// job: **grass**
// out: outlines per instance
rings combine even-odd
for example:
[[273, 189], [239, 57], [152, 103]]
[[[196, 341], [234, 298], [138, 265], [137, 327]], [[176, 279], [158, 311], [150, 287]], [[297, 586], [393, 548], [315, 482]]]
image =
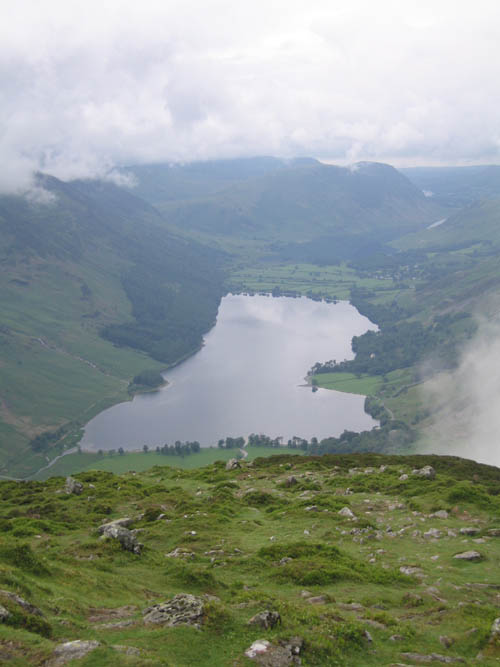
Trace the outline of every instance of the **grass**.
[[358, 376], [351, 373], [324, 373], [313, 376], [318, 387], [354, 394], [368, 395], [372, 395], [377, 393], [383, 383], [381, 376], [374, 376], [364, 375]]
[[350, 298], [350, 291], [353, 286], [364, 287], [381, 291], [390, 290], [394, 287], [391, 279], [380, 280], [373, 278], [360, 278], [354, 269], [349, 268], [345, 264], [321, 267], [309, 264], [280, 263], [280, 264], [266, 264], [234, 269], [228, 281], [229, 288], [238, 291], [270, 292], [277, 288], [282, 292], [293, 292], [303, 295], [311, 295], [338, 300], [345, 300]]
[[[123, 455], [115, 454], [111, 456], [108, 454], [100, 455], [96, 453], [85, 452], [69, 454], [61, 458], [51, 467], [35, 475], [34, 479], [44, 480], [54, 476], [61, 475], [65, 476], [88, 470], [100, 470], [121, 474], [133, 470], [139, 472], [145, 471], [156, 465], [173, 467], [187, 470], [197, 468], [220, 461], [226, 461], [237, 456], [238, 450], [227, 450], [214, 447], [200, 449], [199, 453], [183, 457], [175, 455], [164, 456], [153, 451], [147, 453], [141, 452], [127, 452]], [[245, 449], [248, 453], [247, 460], [250, 461], [260, 457], [265, 457], [282, 454], [284, 452], [288, 454], [304, 454], [299, 450], [279, 449], [268, 447], [254, 447], [250, 446]]]
[[[43, 482], [0, 482], [0, 525], [3, 537], [0, 552], [0, 589], [15, 592], [43, 611], [38, 623], [0, 591], [0, 603], [14, 613], [8, 624], [0, 624], [0, 656], [9, 655], [9, 665], [40, 664], [49, 659], [57, 643], [77, 639], [97, 639], [102, 645], [81, 662], [86, 665], [247, 665], [244, 652], [255, 639], [265, 639], [273, 643], [296, 636], [303, 638], [302, 665], [377, 665], [404, 662], [403, 652], [434, 653], [461, 658], [471, 665], [497, 665], [500, 649], [489, 641], [490, 626], [498, 614], [495, 588], [500, 557], [500, 538], [487, 538], [487, 529], [500, 526], [500, 470], [451, 457], [359, 455], [304, 457], [283, 455], [242, 463], [242, 469], [226, 471], [223, 461], [202, 468], [186, 469], [156, 466], [147, 471], [114, 475], [105, 471], [87, 471], [76, 475], [84, 487], [82, 496], [60, 493], [65, 481], [59, 476]], [[144, 626], [141, 610], [181, 592], [204, 597], [205, 613], [201, 628]], [[96, 529], [101, 522], [122, 516], [132, 516], [144, 547], [140, 556], [122, 550], [117, 543], [99, 540]], [[282, 625], [266, 630], [249, 626], [248, 619], [265, 608], [280, 612]], [[478, 549], [484, 558], [476, 563], [460, 563], [452, 558], [458, 551]], [[427, 464], [436, 468], [434, 481], [411, 476], [412, 468]], [[477, 544], [459, 533], [461, 526], [476, 526], [485, 542]], [[116, 652], [116, 644], [137, 648], [141, 654], [125, 656]], [[165, 557], [177, 547], [194, 555], [188, 558]], [[348, 505], [358, 520], [341, 517], [337, 510]], [[422, 536], [431, 527], [442, 531], [439, 540]], [[130, 624], [110, 630], [101, 624], [125, 620]], [[438, 509], [447, 509], [450, 517], [441, 520], [430, 515]], [[418, 568], [418, 576], [401, 573], [403, 565]], [[440, 644], [441, 635], [451, 639], [449, 649]], [[317, 604], [308, 603], [308, 596], [324, 596]], [[408, 482], [399, 481], [402, 470], [410, 475]], [[284, 483], [291, 474], [298, 483]], [[142, 455], [153, 463], [153, 454]]]

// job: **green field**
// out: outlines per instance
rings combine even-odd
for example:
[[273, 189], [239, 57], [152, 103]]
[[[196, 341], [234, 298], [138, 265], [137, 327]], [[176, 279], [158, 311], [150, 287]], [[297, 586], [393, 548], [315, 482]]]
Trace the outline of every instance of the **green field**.
[[383, 383], [381, 376], [374, 376], [362, 375], [359, 377], [351, 373], [342, 373], [323, 373], [315, 375], [314, 379], [316, 386], [323, 388], [354, 394], [369, 395], [375, 395]]
[[353, 286], [357, 286], [375, 289], [380, 293], [393, 291], [394, 287], [393, 281], [388, 279], [382, 280], [375, 278], [360, 278], [354, 269], [349, 268], [345, 264], [322, 267], [310, 264], [279, 263], [281, 264], [263, 264], [256, 266], [250, 266], [233, 270], [228, 280], [228, 288], [238, 291], [271, 292], [277, 288], [282, 292], [293, 292], [304, 295], [313, 295], [338, 300], [348, 300], [350, 296], [350, 291]]
[[[70, 454], [61, 458], [52, 466], [34, 476], [35, 479], [45, 479], [55, 476], [64, 476], [87, 470], [101, 470], [120, 474], [133, 470], [138, 472], [146, 470], [156, 465], [168, 466], [183, 469], [193, 469], [219, 461], [225, 461], [237, 457], [239, 450], [235, 449], [222, 449], [215, 447], [201, 449], [199, 453], [183, 457], [174, 455], [162, 455], [152, 451], [147, 453], [141, 452], [126, 452], [122, 455], [116, 454], [112, 455], [106, 454], [102, 455], [85, 452]], [[303, 454], [302, 450], [290, 450], [286, 448], [256, 447], [249, 446], [245, 449], [248, 453], [247, 460], [249, 461], [259, 457], [266, 457], [284, 453], [291, 454]]]

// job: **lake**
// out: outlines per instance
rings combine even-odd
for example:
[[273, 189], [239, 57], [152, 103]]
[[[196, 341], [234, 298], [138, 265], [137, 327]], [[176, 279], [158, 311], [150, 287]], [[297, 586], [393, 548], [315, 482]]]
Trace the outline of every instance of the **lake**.
[[163, 375], [169, 384], [157, 392], [135, 396], [133, 400], [115, 406], [99, 414], [87, 424], [81, 446], [86, 450], [111, 449], [140, 449], [146, 443], [150, 448], [177, 441], [197, 440], [204, 446], [215, 445], [220, 438], [246, 436], [252, 433], [263, 433], [272, 437], [282, 436], [285, 441], [296, 435], [303, 438], [337, 436], [346, 429], [358, 431], [372, 428], [377, 423], [363, 411], [365, 397], [322, 389], [313, 393], [304, 380], [308, 370], [318, 361], [352, 359], [351, 338], [376, 327], [347, 302], [329, 303], [300, 298], [238, 295], [224, 296], [219, 309], [216, 325], [205, 337], [202, 349], [187, 360]]

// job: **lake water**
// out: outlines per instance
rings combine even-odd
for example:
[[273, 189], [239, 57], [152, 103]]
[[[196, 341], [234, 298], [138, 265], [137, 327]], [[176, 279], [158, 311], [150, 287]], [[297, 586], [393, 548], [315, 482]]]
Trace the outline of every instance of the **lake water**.
[[150, 448], [180, 440], [197, 440], [204, 446], [216, 444], [219, 438], [246, 436], [253, 432], [288, 439], [296, 435], [303, 438], [337, 436], [345, 429], [358, 431], [372, 428], [376, 423], [363, 409], [365, 397], [321, 389], [314, 393], [304, 383], [305, 374], [316, 361], [352, 359], [351, 338], [376, 327], [347, 302], [329, 303], [300, 298], [262, 296], [228, 295], [222, 299], [216, 325], [205, 337], [205, 344], [199, 352], [164, 375], [169, 384], [155, 393], [138, 395], [131, 401], [114, 406], [95, 417], [87, 426], [80, 446], [90, 450], [118, 448], [139, 449], [146, 443]]

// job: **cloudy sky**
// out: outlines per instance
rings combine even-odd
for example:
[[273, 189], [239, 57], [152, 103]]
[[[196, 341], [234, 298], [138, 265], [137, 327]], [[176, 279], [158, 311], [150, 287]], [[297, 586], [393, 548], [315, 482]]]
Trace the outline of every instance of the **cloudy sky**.
[[363, 159], [386, 161], [396, 165], [500, 163], [500, 3], [496, 0], [243, 0], [36, 0], [0, 1], [2, 20], [0, 24], [0, 191], [27, 188], [33, 170], [41, 169], [63, 178], [103, 175], [119, 164], [160, 161], [182, 161], [263, 154], [283, 156], [310, 155], [329, 162], [348, 163]]

